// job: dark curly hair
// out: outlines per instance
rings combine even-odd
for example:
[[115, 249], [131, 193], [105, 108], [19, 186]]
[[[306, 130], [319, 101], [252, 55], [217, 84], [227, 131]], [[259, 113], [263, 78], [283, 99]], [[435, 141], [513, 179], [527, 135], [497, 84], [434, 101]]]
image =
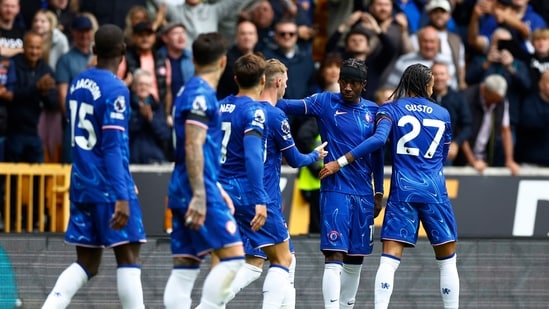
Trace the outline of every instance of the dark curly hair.
[[397, 100], [401, 98], [408, 97], [420, 97], [429, 98], [427, 91], [427, 86], [433, 77], [432, 72], [430, 68], [420, 63], [416, 63], [406, 68], [401, 78], [399, 83], [394, 91], [391, 96], [392, 100]]

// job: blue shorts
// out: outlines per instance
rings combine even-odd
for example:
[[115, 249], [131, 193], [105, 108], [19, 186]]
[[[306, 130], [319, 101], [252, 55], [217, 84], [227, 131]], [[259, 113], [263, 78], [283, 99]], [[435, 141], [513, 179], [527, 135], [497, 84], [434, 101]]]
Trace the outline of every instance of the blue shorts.
[[371, 254], [373, 249], [374, 219], [374, 206], [373, 195], [356, 195], [333, 192], [328, 192], [322, 191], [320, 196], [321, 226], [320, 249], [323, 251], [339, 251], [347, 253], [348, 255], [361, 256]]
[[[258, 248], [254, 248], [251, 244], [249, 239], [244, 235], [242, 235], [242, 237], [244, 245], [244, 250], [246, 255], [257, 257], [266, 260], [269, 258], [267, 256], [262, 249]], [[291, 237], [289, 240], [289, 248], [291, 253], [295, 255], [295, 251]]]
[[146, 243], [146, 236], [144, 230], [140, 205], [137, 199], [133, 199], [129, 201], [130, 215], [127, 225], [121, 230], [114, 230], [110, 228], [110, 221], [115, 209], [115, 203], [81, 203], [71, 202], [70, 209], [70, 217], [67, 230], [65, 234], [65, 242], [69, 244], [73, 244], [78, 246], [103, 248], [106, 247], [114, 247], [123, 244], [140, 242], [141, 243]]
[[188, 208], [172, 208], [172, 221], [171, 248], [173, 256], [191, 258], [199, 261], [203, 259], [210, 251], [242, 244], [242, 240], [235, 221], [227, 205], [223, 203], [217, 204], [208, 204], [204, 225], [198, 230], [189, 229], [185, 224], [185, 215]]
[[444, 203], [428, 203], [408, 202], [388, 201], [385, 211], [385, 215], [381, 232], [381, 239], [398, 241], [406, 244], [410, 246], [415, 246], [418, 237], [419, 223], [421, 222], [432, 245], [439, 245], [457, 240], [457, 227], [451, 203], [449, 200]]

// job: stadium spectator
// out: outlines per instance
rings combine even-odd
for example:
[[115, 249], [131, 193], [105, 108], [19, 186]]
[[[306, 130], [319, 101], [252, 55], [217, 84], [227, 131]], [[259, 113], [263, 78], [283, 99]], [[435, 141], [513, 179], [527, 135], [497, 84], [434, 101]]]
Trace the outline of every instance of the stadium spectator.
[[[183, 86], [194, 74], [194, 65], [192, 61], [192, 55], [191, 46], [188, 44], [186, 32], [184, 25], [180, 23], [169, 23], [162, 28], [161, 34], [161, 38], [163, 45], [157, 52], [168, 60], [170, 69], [170, 89], [173, 99], [180, 92]], [[166, 121], [169, 126], [173, 126], [172, 113], [173, 100], [169, 101], [166, 101], [164, 113], [167, 117]]]
[[494, 167], [505, 166], [510, 170], [512, 175], [517, 175], [520, 170], [519, 165], [515, 162], [513, 153], [514, 145], [510, 121], [509, 103], [507, 97], [508, 82], [501, 75], [491, 74], [486, 77], [482, 83], [468, 87], [463, 93], [469, 105], [472, 117], [472, 124], [473, 130], [470, 138], [462, 144], [462, 149], [463, 157], [461, 162], [469, 165], [482, 174], [486, 168], [490, 166]]
[[395, 87], [397, 86], [405, 69], [409, 66], [416, 63], [420, 63], [430, 68], [435, 61], [447, 63], [450, 75], [450, 86], [457, 90], [458, 80], [455, 67], [451, 57], [449, 55], [440, 53], [440, 41], [437, 29], [431, 26], [425, 26], [418, 32], [418, 41], [419, 47], [418, 51], [406, 54], [399, 57], [391, 71], [387, 81], [386, 86]]
[[163, 107], [154, 98], [151, 93], [152, 83], [152, 77], [150, 72], [142, 69], [138, 69], [134, 72], [130, 95], [131, 105], [131, 116], [129, 125], [130, 149], [130, 163], [139, 164], [143, 164], [164, 163], [168, 161], [168, 157], [170, 153], [170, 145], [172, 141], [172, 136], [171, 131], [166, 122], [166, 117]]
[[[65, 119], [68, 119], [66, 104], [66, 98], [68, 91], [69, 84], [73, 81], [75, 77], [86, 69], [92, 59], [92, 52], [93, 24], [91, 20], [84, 15], [78, 15], [73, 20], [71, 26], [71, 35], [73, 39], [73, 45], [69, 51], [61, 56], [56, 64], [55, 73], [55, 79], [57, 83], [57, 88], [59, 97], [58, 101]], [[71, 163], [70, 131], [66, 126], [66, 121], [64, 121], [64, 132], [62, 160], [63, 163]]]
[[[359, 158], [357, 163], [333, 177], [321, 180], [321, 230], [320, 247], [325, 260], [322, 288], [325, 308], [339, 308], [354, 305], [364, 257], [372, 252], [373, 244], [373, 236], [372, 231], [364, 233], [364, 227], [373, 226], [373, 219], [380, 212], [383, 193], [383, 161], [381, 150], [372, 155]], [[310, 115], [317, 119], [322, 141], [338, 141], [330, 144], [329, 151], [326, 161], [334, 160], [359, 144], [374, 132], [374, 116], [378, 108], [375, 103], [361, 98], [361, 92], [367, 81], [367, 70], [364, 62], [353, 58], [349, 58], [343, 61], [340, 73], [340, 93], [323, 92], [300, 100], [283, 100], [276, 105], [289, 114]], [[370, 235], [368, 240], [364, 239], [364, 235]]]
[[[381, 106], [376, 116], [376, 131], [372, 136], [336, 160], [327, 163], [320, 174], [322, 181], [335, 176], [330, 176], [346, 166], [351, 166], [356, 158], [361, 158], [383, 147], [388, 138], [391, 137], [393, 164], [390, 191], [385, 211], [381, 234], [383, 249], [375, 279], [375, 309], [387, 309], [395, 285], [394, 281], [395, 273], [401, 262], [404, 248], [416, 246], [421, 221], [427, 232], [427, 236], [433, 248], [440, 274], [440, 294], [445, 308], [459, 308], [460, 283], [456, 263], [456, 253], [457, 229], [451, 203], [448, 196], [443, 168], [452, 136], [450, 115], [446, 109], [436, 105], [430, 100], [433, 84], [433, 76], [430, 68], [418, 63], [410, 66], [404, 71], [402, 78], [391, 97], [393, 101]], [[411, 140], [409, 132], [417, 132]], [[401, 145], [402, 140], [406, 140], [405, 145]]]
[[187, 33], [189, 44], [193, 42], [200, 33], [215, 32], [219, 30], [218, 26], [220, 21], [226, 18], [232, 18], [236, 19], [243, 7], [256, 0], [230, 0], [220, 1], [213, 3], [207, 3], [200, 0], [186, 0], [185, 3], [175, 6], [169, 5], [167, 8], [167, 15], [166, 17], [168, 22], [178, 22], [184, 24]]
[[450, 74], [446, 63], [438, 62], [434, 62], [431, 68], [434, 81], [432, 99], [437, 103], [447, 109], [450, 115], [452, 127], [452, 141], [449, 147], [448, 154], [445, 165], [452, 165], [458, 154], [464, 141], [468, 140], [472, 132], [472, 121], [468, 103], [465, 100], [462, 94], [449, 87]]
[[549, 107], [549, 69], [542, 73], [538, 83], [537, 91], [531, 93], [525, 97], [522, 103], [520, 116], [516, 132], [515, 157], [517, 162], [529, 165], [549, 167]]
[[533, 32], [531, 41], [534, 48], [534, 53], [530, 55], [530, 58], [528, 63], [529, 67], [529, 73], [531, 84], [530, 89], [537, 91], [538, 83], [540, 80], [541, 76], [545, 71], [549, 70], [549, 29], [546, 28], [542, 29], [538, 29]]
[[[451, 19], [451, 5], [449, 0], [431, 0], [425, 8], [428, 15], [428, 25], [434, 27], [438, 32], [440, 45], [439, 52], [444, 55], [446, 59], [452, 59], [452, 63], [456, 70], [456, 78], [458, 82], [457, 87], [453, 90], [464, 90], [467, 86], [465, 79], [466, 68], [465, 65], [465, 47], [460, 36], [450, 31], [448, 27]], [[416, 51], [419, 50], [417, 33], [413, 33], [411, 36], [411, 41]]]
[[183, 308], [190, 308], [192, 303], [191, 294], [200, 269], [200, 264], [210, 250], [219, 259], [219, 263], [211, 269], [204, 281], [200, 304], [206, 308], [218, 308], [228, 296], [230, 286], [237, 272], [244, 262], [244, 252], [240, 235], [235, 220], [229, 208], [232, 204], [226, 193], [217, 183], [218, 179], [221, 153], [219, 142], [222, 138], [220, 107], [215, 95], [215, 89], [226, 64], [225, 57], [228, 44], [222, 35], [215, 33], [199, 34], [192, 46], [196, 71], [196, 76], [190, 79], [184, 90], [177, 98], [175, 106], [174, 121], [176, 136], [176, 147], [175, 166], [169, 186], [169, 206], [173, 214], [173, 230], [171, 234], [173, 261], [173, 267], [164, 291], [164, 305], [166, 309]]
[[466, 80], [467, 84], [472, 85], [481, 83], [486, 76], [493, 74], [498, 74], [505, 78], [507, 86], [506, 96], [509, 103], [509, 112], [511, 129], [513, 130], [517, 123], [520, 111], [520, 104], [524, 95], [527, 93], [531, 86], [532, 81], [530, 79], [529, 71], [526, 63], [513, 55], [513, 49], [507, 45], [501, 45], [502, 42], [511, 43], [512, 39], [511, 33], [507, 29], [499, 28], [494, 31], [490, 42], [490, 46], [487, 54], [475, 56], [470, 63], [466, 75]]
[[98, 273], [104, 248], [113, 248], [117, 266], [116, 273], [116, 284], [121, 308], [145, 309], [141, 281], [140, 246], [146, 241], [141, 212], [136, 188], [129, 169], [128, 123], [129, 119], [129, 90], [114, 74], [124, 54], [125, 44], [122, 30], [114, 25], [103, 25], [97, 31], [95, 37], [94, 52], [97, 56], [97, 66], [88, 70], [75, 78], [67, 98], [71, 103], [69, 107], [72, 116], [69, 123], [74, 134], [70, 192], [71, 205], [69, 222], [65, 237], [65, 241], [76, 246], [77, 259], [61, 273], [43, 305], [43, 309], [67, 308], [74, 295], [94, 276]]
[[15, 21], [20, 11], [20, 5], [19, 0], [0, 0], [0, 51], [1, 55], [11, 57], [22, 52], [23, 42], [23, 37], [26, 29]]
[[255, 52], [258, 41], [258, 36], [255, 24], [250, 21], [242, 18], [238, 23], [235, 38], [235, 42], [227, 52], [227, 65], [220, 80], [220, 83], [217, 90], [217, 95], [218, 99], [222, 99], [232, 94], [236, 94], [238, 91], [238, 87], [234, 79], [234, 71], [233, 66], [237, 59], [241, 56]]

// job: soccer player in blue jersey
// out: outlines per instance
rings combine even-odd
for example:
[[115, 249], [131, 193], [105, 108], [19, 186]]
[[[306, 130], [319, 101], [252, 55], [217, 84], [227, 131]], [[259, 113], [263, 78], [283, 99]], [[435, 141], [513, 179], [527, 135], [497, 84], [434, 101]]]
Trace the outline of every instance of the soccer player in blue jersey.
[[399, 83], [392, 95], [392, 102], [382, 105], [377, 113], [376, 131], [373, 136], [335, 161], [327, 163], [320, 173], [321, 179], [327, 179], [342, 167], [355, 165], [355, 158], [360, 158], [382, 147], [389, 136], [392, 144], [393, 165], [390, 190], [381, 235], [383, 250], [375, 281], [375, 309], [387, 309], [394, 284], [394, 274], [400, 263], [404, 247], [416, 246], [420, 221], [421, 222], [433, 247], [440, 272], [440, 291], [445, 308], [459, 308], [459, 279], [456, 263], [456, 247], [457, 233], [456, 222], [446, 188], [443, 168], [451, 142], [451, 123], [448, 111], [430, 100], [434, 83], [431, 69], [421, 64], [415, 64], [408, 67], [403, 74]]
[[265, 106], [257, 101], [265, 85], [265, 73], [266, 63], [262, 57], [254, 54], [250, 54], [239, 57], [234, 64], [235, 81], [239, 89], [238, 94], [229, 96], [220, 101], [221, 105], [224, 134], [221, 176], [219, 181], [233, 200], [235, 208], [235, 216], [244, 240], [249, 241], [252, 248], [261, 248], [269, 258], [271, 265], [265, 279], [263, 287], [263, 308], [280, 308], [284, 294], [290, 287], [289, 269], [292, 259], [288, 243], [289, 235], [284, 219], [274, 207], [266, 207], [272, 202], [264, 185], [264, 161], [266, 157], [266, 147], [268, 130]]
[[[383, 158], [382, 149], [371, 154], [358, 158], [358, 163], [331, 177], [321, 180], [321, 223], [320, 248], [325, 257], [325, 262], [322, 288], [325, 308], [353, 308], [359, 283], [364, 256], [371, 254], [373, 247], [373, 237], [374, 219], [381, 209], [383, 193]], [[339, 79], [340, 93], [325, 92], [316, 94], [301, 100], [282, 100], [276, 105], [289, 114], [308, 115], [316, 117], [318, 123], [321, 139], [329, 143], [328, 154], [324, 161], [332, 161], [348, 152], [374, 133], [374, 118], [378, 108], [377, 104], [361, 98], [361, 91], [366, 85], [367, 69], [363, 61], [350, 57], [342, 63]], [[374, 185], [375, 192], [372, 186], [372, 173]]]
[[123, 309], [144, 308], [141, 280], [140, 245], [146, 241], [135, 185], [129, 170], [128, 120], [130, 116], [129, 103], [129, 89], [114, 75], [125, 52], [123, 31], [115, 25], [102, 25], [95, 34], [94, 52], [97, 56], [97, 66], [82, 73], [71, 84], [67, 98], [69, 125], [71, 133], [73, 165], [72, 163], [70, 194], [71, 205], [69, 222], [65, 237], [67, 243], [76, 245], [77, 261], [62, 272], [42, 308], [66, 308], [77, 291], [97, 273], [104, 248], [113, 248], [117, 263], [117, 282], [118, 294]]
[[217, 182], [220, 168], [221, 144], [223, 137], [220, 109], [215, 90], [226, 65], [227, 41], [218, 33], [205, 33], [198, 36], [192, 46], [196, 75], [187, 82], [182, 93], [175, 99], [174, 124], [176, 137], [175, 158], [175, 167], [169, 184], [168, 205], [173, 214], [172, 220], [171, 247], [173, 258], [173, 267], [164, 292], [164, 304], [166, 309], [191, 307], [191, 293], [200, 269], [200, 263], [209, 252], [213, 252], [219, 258], [219, 262], [209, 273], [204, 282], [200, 304], [200, 308], [223, 308], [232, 281], [244, 261], [244, 252], [238, 228], [230, 210], [223, 196], [224, 192]]
[[[315, 148], [310, 154], [301, 154], [297, 149], [290, 131], [289, 120], [282, 110], [275, 107], [277, 102], [284, 96], [288, 78], [286, 65], [276, 59], [270, 59], [266, 61], [265, 76], [265, 86], [259, 99], [266, 111], [267, 125], [266, 159], [264, 165], [264, 185], [268, 195], [272, 199], [267, 205], [269, 210], [267, 220], [285, 221], [282, 209], [282, 196], [280, 188], [280, 181], [282, 158], [284, 156], [288, 164], [293, 167], [299, 167], [308, 165], [325, 157], [327, 153], [324, 149], [326, 142]], [[246, 265], [239, 270], [232, 286], [233, 296], [261, 276], [264, 262], [268, 257], [263, 250], [272, 251], [279, 256], [286, 256], [286, 241], [270, 246], [265, 246], [255, 250], [249, 241], [245, 241]], [[289, 267], [290, 287], [284, 291], [281, 287], [267, 296], [275, 298], [277, 308], [295, 308], [295, 289], [292, 284], [295, 272], [295, 255], [292, 254], [292, 261]], [[287, 228], [283, 227], [281, 231], [275, 230], [269, 232], [274, 233], [287, 234]], [[290, 242], [289, 243], [290, 251], [294, 252]], [[268, 229], [268, 224], [261, 229]], [[282, 300], [281, 306], [278, 299]]]

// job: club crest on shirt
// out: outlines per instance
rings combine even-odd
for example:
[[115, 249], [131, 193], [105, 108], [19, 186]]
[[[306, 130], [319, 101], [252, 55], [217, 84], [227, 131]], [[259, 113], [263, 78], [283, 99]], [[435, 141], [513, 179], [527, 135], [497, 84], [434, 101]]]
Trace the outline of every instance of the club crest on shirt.
[[230, 220], [228, 221], [227, 222], [225, 227], [227, 231], [227, 232], [233, 235], [236, 233], [237, 229], [236, 223], [234, 221]]
[[334, 242], [338, 241], [340, 238], [340, 233], [338, 231], [334, 230], [333, 230], [328, 233], [328, 237], [329, 241]]
[[373, 119], [373, 115], [368, 111], [365, 115], [365, 121], [368, 123], [372, 123], [374, 118]]

